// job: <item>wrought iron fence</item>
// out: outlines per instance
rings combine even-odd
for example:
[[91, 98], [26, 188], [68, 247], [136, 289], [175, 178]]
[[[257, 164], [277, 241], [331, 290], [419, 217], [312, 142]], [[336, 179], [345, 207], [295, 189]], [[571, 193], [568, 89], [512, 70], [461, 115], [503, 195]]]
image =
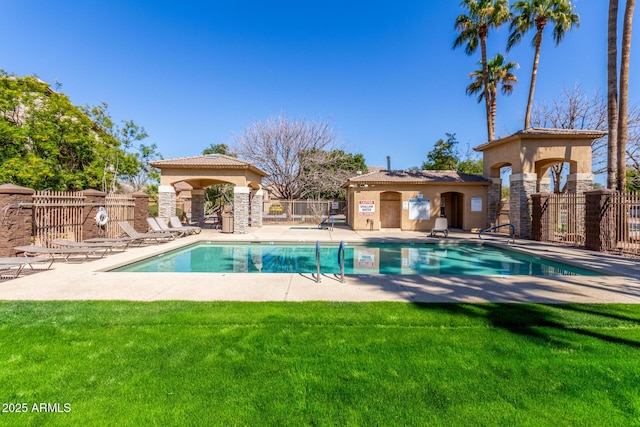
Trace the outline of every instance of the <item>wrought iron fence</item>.
[[119, 237], [123, 232], [117, 224], [118, 221], [128, 221], [133, 223], [135, 216], [135, 200], [131, 195], [125, 194], [108, 194], [105, 199], [105, 207], [109, 220], [104, 228], [105, 237]]
[[263, 223], [276, 222], [286, 222], [319, 223], [322, 219], [332, 215], [340, 215], [346, 213], [346, 201], [318, 200], [291, 200], [287, 201], [275, 200], [264, 204]]
[[51, 246], [53, 240], [58, 239], [80, 240], [82, 236], [83, 222], [83, 211], [85, 196], [80, 192], [62, 192], [45, 190], [36, 192], [33, 196], [33, 224], [32, 237], [34, 244], [47, 247]]
[[586, 206], [584, 194], [566, 193], [564, 194], [551, 194], [542, 207], [541, 228], [542, 226], [541, 241], [550, 242], [566, 245], [580, 247], [584, 246], [585, 242], [585, 212]]
[[622, 194], [618, 193], [609, 196], [608, 201], [602, 214], [606, 215], [601, 232], [608, 236], [609, 250], [611, 252], [635, 256], [640, 255], [640, 195], [633, 193]]

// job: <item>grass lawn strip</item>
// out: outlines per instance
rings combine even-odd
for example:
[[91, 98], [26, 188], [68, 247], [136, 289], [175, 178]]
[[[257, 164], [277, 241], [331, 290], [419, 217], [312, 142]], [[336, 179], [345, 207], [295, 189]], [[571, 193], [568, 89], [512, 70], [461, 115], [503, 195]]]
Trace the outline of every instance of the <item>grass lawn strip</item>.
[[29, 404], [48, 402], [68, 403], [71, 413], [0, 413], [0, 425], [235, 425], [423, 425], [427, 424], [520, 425], [640, 425], [640, 305], [434, 304], [380, 303], [328, 303], [56, 302], [4, 302], [0, 304], [0, 378], [2, 402]]

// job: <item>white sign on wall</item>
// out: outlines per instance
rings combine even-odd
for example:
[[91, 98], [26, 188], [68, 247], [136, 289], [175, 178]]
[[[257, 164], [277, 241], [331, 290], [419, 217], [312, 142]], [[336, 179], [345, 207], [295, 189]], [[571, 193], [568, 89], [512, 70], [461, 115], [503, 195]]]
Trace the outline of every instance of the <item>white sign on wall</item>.
[[481, 212], [482, 210], [482, 198], [471, 198], [471, 211], [474, 212]]
[[430, 220], [430, 199], [420, 198], [410, 198], [409, 201], [409, 220]]
[[373, 216], [375, 212], [375, 201], [373, 200], [360, 200], [359, 202], [358, 211], [360, 215], [367, 216]]

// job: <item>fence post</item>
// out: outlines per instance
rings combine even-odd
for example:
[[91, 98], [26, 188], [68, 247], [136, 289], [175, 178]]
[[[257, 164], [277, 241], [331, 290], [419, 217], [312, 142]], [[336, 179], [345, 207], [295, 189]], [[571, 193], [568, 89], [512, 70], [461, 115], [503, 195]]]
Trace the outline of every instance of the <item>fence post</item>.
[[0, 257], [6, 257], [15, 256], [17, 252], [13, 248], [16, 246], [29, 245], [31, 241], [33, 216], [32, 209], [33, 195], [35, 191], [31, 189], [11, 184], [2, 184], [0, 187]]
[[84, 240], [94, 238], [103, 237], [103, 231], [94, 219], [100, 206], [105, 206], [106, 202], [106, 193], [93, 189], [83, 190], [82, 193], [85, 198], [84, 202], [82, 218], [83, 218], [82, 235], [80, 240]]
[[545, 229], [543, 228], [544, 224], [543, 216], [545, 215], [545, 208], [549, 198], [549, 193], [537, 193], [531, 195], [532, 201], [532, 239], [536, 241], [542, 241]]
[[606, 189], [600, 189], [585, 192], [585, 245], [586, 249], [600, 252], [609, 250], [614, 248], [616, 228], [615, 227], [615, 210], [609, 202], [610, 195], [616, 194], [614, 190]]
[[134, 201], [135, 205], [134, 210], [134, 229], [139, 232], [145, 232], [149, 229], [146, 219], [149, 215], [149, 195], [145, 193], [141, 192], [137, 192], [132, 194]]

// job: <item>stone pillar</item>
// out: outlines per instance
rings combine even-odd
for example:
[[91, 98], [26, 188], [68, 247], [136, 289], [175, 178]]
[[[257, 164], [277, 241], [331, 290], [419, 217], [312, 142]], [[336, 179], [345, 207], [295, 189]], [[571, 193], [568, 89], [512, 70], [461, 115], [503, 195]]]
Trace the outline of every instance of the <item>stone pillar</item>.
[[255, 227], [258, 228], [262, 227], [263, 203], [263, 199], [264, 191], [261, 189], [254, 192], [251, 201], [251, 228]]
[[204, 216], [205, 208], [204, 204], [205, 200], [205, 189], [193, 189], [191, 192], [192, 196], [191, 203], [191, 222], [201, 226], [204, 224]]
[[550, 193], [551, 191], [551, 179], [547, 177], [543, 177], [538, 179], [537, 188], [537, 192], [540, 193]]
[[520, 174], [512, 174], [510, 177], [510, 222], [514, 225], [516, 237], [527, 239], [531, 238], [531, 213], [529, 201], [529, 197], [536, 193], [537, 175], [529, 173], [524, 173]]
[[158, 187], [158, 216], [162, 218], [168, 218], [176, 215], [176, 195], [174, 187], [171, 185], [162, 185]]
[[543, 233], [549, 229], [543, 226], [547, 223], [545, 216], [548, 204], [547, 204], [550, 194], [548, 193], [538, 193], [531, 196], [532, 203], [531, 205], [532, 213], [531, 217], [532, 219], [531, 236], [532, 240], [541, 241], [545, 240], [543, 234]]
[[11, 184], [2, 184], [0, 187], [0, 257], [10, 257], [15, 256], [17, 252], [13, 248], [17, 246], [29, 245], [31, 243], [33, 215], [32, 208], [34, 190], [27, 188]]
[[615, 248], [616, 240], [616, 231], [615, 210], [608, 201], [610, 196], [616, 192], [609, 189], [599, 189], [585, 192], [585, 203], [586, 207], [585, 222], [585, 248], [591, 250], [600, 252], [610, 250]]
[[250, 203], [249, 198], [251, 189], [248, 187], [242, 187], [234, 186], [234, 233], [239, 234], [247, 233], [249, 224], [249, 211]]
[[501, 202], [502, 182], [501, 178], [490, 178], [491, 182], [488, 188], [487, 201], [487, 227], [495, 226], [498, 225], [498, 219], [500, 214]]
[[106, 194], [107, 193], [93, 189], [83, 190], [82, 193], [84, 197], [83, 217], [82, 236], [77, 236], [76, 240], [81, 241], [93, 238], [104, 237], [104, 230], [97, 224], [95, 220], [99, 207], [105, 207], [106, 201], [105, 202]]
[[594, 175], [590, 173], [575, 173], [567, 175], [567, 193], [573, 193], [580, 194], [593, 190], [593, 185]]
[[149, 227], [146, 218], [149, 217], [149, 195], [145, 193], [139, 192], [131, 194], [134, 199], [134, 229], [139, 232], [143, 232], [147, 231]]

